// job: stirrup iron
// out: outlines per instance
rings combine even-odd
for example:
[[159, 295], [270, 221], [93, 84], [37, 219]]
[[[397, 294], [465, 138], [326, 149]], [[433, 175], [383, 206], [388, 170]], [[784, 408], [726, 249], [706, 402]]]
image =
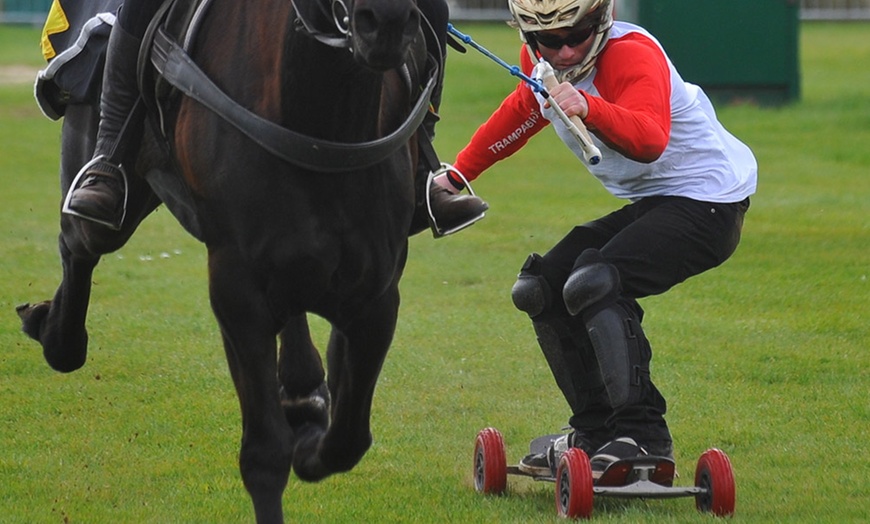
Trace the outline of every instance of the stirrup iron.
[[442, 162], [440, 167], [435, 171], [429, 173], [426, 185], [426, 204], [427, 212], [431, 229], [435, 238], [439, 238], [453, 234], [462, 230], [472, 225], [485, 217], [485, 210], [479, 214], [471, 217], [467, 220], [449, 229], [445, 229], [440, 226], [433, 212], [431, 203], [430, 190], [436, 177], [446, 173], [455, 173], [462, 181], [471, 196], [477, 196], [472, 188], [470, 183], [462, 173], [452, 165], [447, 163]]
[[124, 195], [122, 205], [122, 210], [120, 218], [117, 223], [99, 219], [82, 214], [74, 210], [69, 207], [73, 191], [78, 188], [82, 178], [90, 167], [101, 161], [107, 161], [108, 156], [102, 155], [98, 155], [83, 166], [75, 176], [65, 197], [62, 208], [62, 213], [78, 217], [92, 222], [101, 224], [114, 230], [120, 230], [126, 216], [129, 184], [126, 172], [122, 165], [118, 164], [118, 169], [121, 174]]

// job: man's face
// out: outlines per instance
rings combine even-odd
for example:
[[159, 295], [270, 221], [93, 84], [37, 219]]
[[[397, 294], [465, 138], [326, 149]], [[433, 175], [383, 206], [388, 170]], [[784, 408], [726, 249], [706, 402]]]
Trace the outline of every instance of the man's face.
[[586, 26], [582, 28], [562, 28], [544, 31], [539, 31], [532, 34], [541, 56], [557, 70], [566, 69], [580, 64], [590, 51], [594, 41], [595, 27]]

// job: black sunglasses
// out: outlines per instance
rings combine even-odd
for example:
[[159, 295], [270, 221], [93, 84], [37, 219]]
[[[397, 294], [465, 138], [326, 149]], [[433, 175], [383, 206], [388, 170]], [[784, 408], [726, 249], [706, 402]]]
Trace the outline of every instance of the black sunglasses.
[[577, 32], [571, 33], [563, 37], [537, 32], [531, 34], [535, 42], [542, 46], [552, 50], [559, 50], [564, 46], [575, 47], [586, 41], [592, 34], [595, 30], [595, 26], [589, 26]]

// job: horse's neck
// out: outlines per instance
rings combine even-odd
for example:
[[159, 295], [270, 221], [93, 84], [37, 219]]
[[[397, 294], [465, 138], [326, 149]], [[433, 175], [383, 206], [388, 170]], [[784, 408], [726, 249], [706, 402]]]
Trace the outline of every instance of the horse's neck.
[[[382, 135], [381, 130], [390, 123], [381, 124], [380, 116], [383, 76], [358, 65], [348, 49], [331, 48], [296, 30], [293, 25], [294, 16], [287, 0], [259, 0], [257, 9], [245, 8], [247, 4], [230, 0], [215, 0], [211, 11], [225, 13], [218, 21], [204, 25], [200, 43], [202, 49], [208, 49], [196, 59], [208, 66], [204, 68], [234, 100], [268, 118], [297, 132], [319, 138], [342, 142], [368, 141]], [[300, 8], [315, 0], [297, 0]]]

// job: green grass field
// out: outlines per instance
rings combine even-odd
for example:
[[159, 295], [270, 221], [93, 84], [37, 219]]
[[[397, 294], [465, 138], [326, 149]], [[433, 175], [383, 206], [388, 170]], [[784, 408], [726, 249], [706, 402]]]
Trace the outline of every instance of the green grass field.
[[[747, 216], [743, 242], [731, 261], [660, 296], [644, 300], [647, 333], [654, 347], [653, 376], [667, 398], [681, 484], [691, 484], [695, 460], [706, 447], [719, 446], [731, 456], [737, 479], [737, 522], [865, 522], [870, 520], [870, 461], [866, 437], [870, 429], [870, 327], [870, 34], [870, 24], [802, 24], [802, 101], [782, 108], [719, 107], [722, 122], [757, 152], [761, 184]], [[60, 375], [47, 368], [37, 344], [20, 332], [15, 304], [51, 298], [61, 274], [56, 247], [59, 196], [57, 175], [59, 124], [43, 118], [32, 98], [32, 80], [0, 85], [0, 355], [0, 523], [251, 523], [254, 514], [236, 468], [240, 427], [238, 407], [207, 297], [204, 248], [183, 231], [163, 208], [146, 221], [126, 248], [105, 257], [95, 275], [89, 323], [91, 345], [88, 365], [74, 374]], [[574, 225], [599, 216], [620, 205], [591, 178], [548, 130], [520, 153], [482, 177], [474, 189], [492, 204], [486, 220], [459, 235], [435, 241], [423, 234], [412, 239], [398, 330], [377, 390], [373, 416], [374, 445], [356, 470], [311, 486], [292, 478], [285, 494], [285, 515], [291, 522], [556, 522], [551, 485], [510, 478], [510, 497], [481, 497], [471, 487], [472, 448], [477, 430], [492, 425], [504, 432], [510, 462], [523, 455], [530, 438], [561, 428], [569, 415], [539, 352], [528, 319], [513, 307], [508, 293], [527, 254], [548, 249]], [[447, 86], [436, 146], [449, 161], [515, 82], [483, 56], [450, 54]], [[616, 522], [703, 522], [690, 498], [665, 501], [596, 501], [595, 520]], [[37, 29], [0, 26], [0, 66], [41, 66]], [[462, 29], [505, 59], [516, 62], [517, 34], [502, 26], [466, 24]], [[318, 340], [327, 338], [324, 324], [315, 321]]]

